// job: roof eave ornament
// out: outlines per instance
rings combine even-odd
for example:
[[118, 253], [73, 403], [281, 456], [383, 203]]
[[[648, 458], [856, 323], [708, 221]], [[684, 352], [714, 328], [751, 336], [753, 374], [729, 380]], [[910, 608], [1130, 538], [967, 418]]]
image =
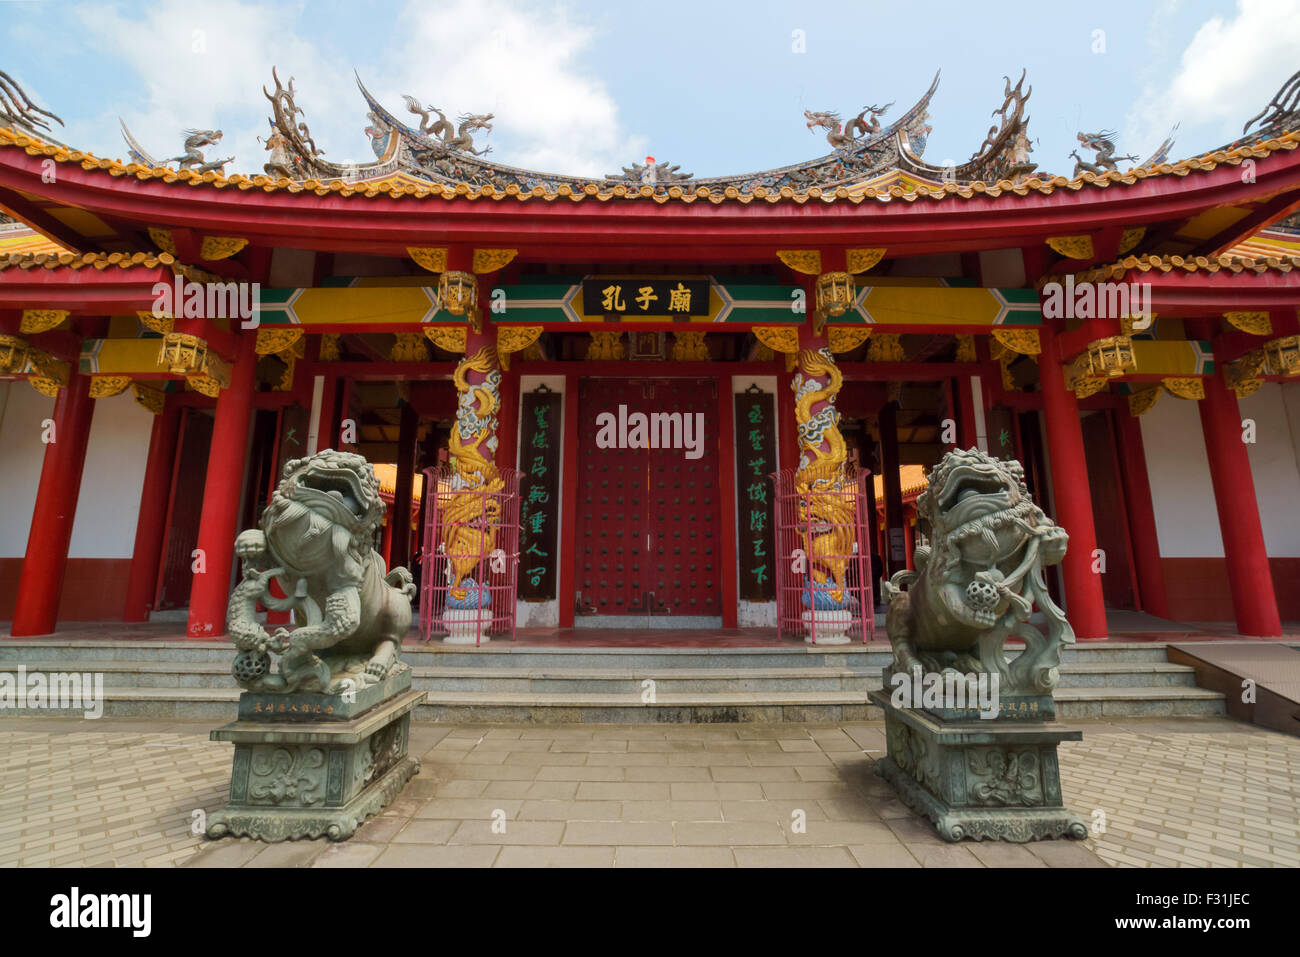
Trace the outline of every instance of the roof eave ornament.
[[66, 125], [60, 117], [36, 105], [17, 82], [4, 71], [0, 71], [0, 126], [9, 126], [19, 131], [28, 133], [54, 145], [64, 145], [48, 136], [51, 129], [48, 120], [53, 120], [61, 126]]
[[323, 181], [344, 178], [344, 169], [323, 159], [324, 151], [317, 147], [305, 122], [299, 122], [296, 118], [306, 114], [295, 102], [294, 78], [290, 77], [287, 87], [279, 81], [277, 69], [273, 66], [273, 79], [276, 89], [272, 92], [263, 87], [264, 94], [272, 105], [273, 117], [269, 118], [270, 132], [263, 144], [271, 154], [263, 168], [267, 175], [283, 177], [293, 180], [319, 179]]
[[1243, 126], [1243, 135], [1247, 134], [1252, 126], [1259, 123], [1255, 134], [1265, 139], [1269, 133], [1300, 128], [1300, 71], [1296, 71], [1283, 85], [1264, 109]]
[[[466, 153], [475, 156], [482, 156], [492, 151], [490, 146], [480, 150], [474, 148], [473, 131], [482, 129], [491, 132], [494, 114], [463, 114], [457, 118], [455, 128], [441, 110], [431, 105], [423, 108], [414, 97], [404, 94], [403, 98], [410, 112], [422, 119], [418, 131], [422, 136], [445, 150]], [[431, 119], [431, 113], [437, 114], [438, 120]]]

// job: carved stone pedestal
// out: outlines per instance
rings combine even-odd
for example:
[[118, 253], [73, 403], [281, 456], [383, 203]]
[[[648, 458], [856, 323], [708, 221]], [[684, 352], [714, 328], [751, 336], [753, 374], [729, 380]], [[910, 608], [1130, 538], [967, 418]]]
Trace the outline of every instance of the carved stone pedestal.
[[1019, 843], [1056, 837], [1087, 838], [1087, 828], [1082, 818], [1063, 807], [1057, 753], [1059, 742], [1082, 740], [1082, 731], [1054, 727], [1049, 723], [1010, 719], [947, 721], [920, 710], [893, 707], [888, 691], [872, 691], [870, 700], [885, 711], [887, 755], [877, 762], [877, 772], [897, 790], [906, 805], [929, 818], [946, 841], [993, 839]]
[[[313, 699], [311, 704], [284, 716], [277, 712], [245, 718], [212, 732], [211, 739], [235, 743], [229, 804], [208, 817], [207, 837], [246, 836], [269, 842], [325, 836], [334, 841], [349, 839], [360, 824], [392, 802], [420, 765], [407, 754], [411, 711], [424, 699], [426, 692], [410, 690], [408, 668], [404, 688], [360, 714], [340, 720], [335, 716], [344, 704], [337, 695], [296, 695], [291, 697]], [[242, 698], [276, 697], [276, 707], [290, 696], [267, 696], [246, 692], [241, 698], [241, 715], [246, 714]]]

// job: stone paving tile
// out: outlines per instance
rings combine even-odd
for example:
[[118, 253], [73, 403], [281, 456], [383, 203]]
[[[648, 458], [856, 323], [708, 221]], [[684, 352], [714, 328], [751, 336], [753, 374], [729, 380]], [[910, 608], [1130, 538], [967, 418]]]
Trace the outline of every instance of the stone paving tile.
[[836, 867], [859, 867], [857, 860], [846, 847], [799, 847], [785, 846], [781, 847], [735, 847], [734, 852], [738, 867], [786, 867], [809, 868]]
[[690, 867], [709, 868], [734, 868], [736, 865], [732, 849], [728, 847], [691, 847], [639, 846], [639, 847], [616, 847], [616, 867], [686, 868]]
[[[225, 803], [231, 748], [207, 739], [211, 722], [114, 719], [91, 726], [76, 719], [15, 719], [0, 726], [0, 865], [181, 866], [850, 866], [1300, 866], [1300, 740], [1220, 719], [1110, 719], [1082, 722], [1084, 741], [1061, 746], [1061, 768], [1067, 804], [1098, 827], [1086, 842], [946, 844], [874, 774], [874, 759], [885, 747], [881, 723], [569, 728], [416, 726], [411, 732], [412, 753], [423, 755], [423, 769], [394, 804], [366, 823], [349, 843], [297, 842], [270, 846], [242, 839], [207, 842], [191, 830], [195, 811], [210, 812]], [[506, 833], [493, 833], [494, 811]]]
[[615, 849], [611, 847], [580, 847], [574, 846], [544, 847], [507, 846], [502, 849], [493, 867], [558, 868], [602, 868], [613, 867], [615, 862]]

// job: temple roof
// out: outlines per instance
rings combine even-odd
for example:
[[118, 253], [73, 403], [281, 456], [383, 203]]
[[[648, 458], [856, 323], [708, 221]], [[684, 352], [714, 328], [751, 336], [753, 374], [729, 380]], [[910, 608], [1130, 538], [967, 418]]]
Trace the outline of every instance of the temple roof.
[[772, 203], [787, 201], [797, 203], [847, 201], [856, 205], [866, 200], [942, 201], [948, 199], [997, 198], [1035, 194], [1049, 196], [1058, 190], [1076, 192], [1091, 187], [1104, 189], [1116, 184], [1131, 185], [1150, 179], [1169, 176], [1184, 177], [1193, 172], [1209, 172], [1222, 165], [1238, 166], [1247, 159], [1262, 159], [1280, 151], [1294, 151], [1300, 144], [1300, 130], [1170, 163], [1124, 171], [1086, 172], [1075, 178], [1032, 176], [1020, 182], [1002, 180], [990, 185], [980, 181], [963, 184], [911, 180], [905, 187], [896, 171], [880, 174], [879, 180], [893, 180], [888, 186], [864, 182], [824, 189], [814, 185], [800, 192], [789, 186], [769, 190], [761, 186], [743, 194], [736, 186], [713, 188], [701, 182], [693, 187], [675, 185], [666, 189], [618, 183], [601, 187], [588, 180], [581, 188], [563, 181], [551, 191], [540, 185], [527, 189], [521, 187], [421, 182], [398, 175], [380, 182], [309, 179], [302, 181], [258, 175], [204, 173], [128, 163], [45, 142], [33, 136], [0, 127], [0, 148], [19, 148], [33, 156], [43, 156], [116, 177], [129, 176], [137, 180], [268, 192], [309, 193], [319, 196], [466, 199], [568, 201], [573, 202], [647, 199], [662, 204], [670, 201], [748, 204], [757, 200]]

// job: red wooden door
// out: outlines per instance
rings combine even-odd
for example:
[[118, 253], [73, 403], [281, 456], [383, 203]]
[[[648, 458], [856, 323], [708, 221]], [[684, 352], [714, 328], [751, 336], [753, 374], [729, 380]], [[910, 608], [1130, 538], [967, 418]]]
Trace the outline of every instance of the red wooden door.
[[[586, 379], [581, 384], [579, 399], [579, 511], [576, 517], [578, 615], [617, 617], [626, 627], [667, 626], [674, 617], [690, 616], [721, 617], [720, 554], [721, 509], [717, 475], [716, 384], [713, 380], [662, 380]], [[672, 438], [692, 439], [703, 455], [688, 459], [684, 441], [661, 448], [636, 447], [635, 414], [678, 414], [668, 430]], [[600, 415], [609, 414], [622, 427], [601, 436]], [[697, 435], [698, 412], [703, 414], [703, 435]]]
[[197, 545], [213, 420], [210, 415], [201, 410], [190, 408], [185, 410], [171, 490], [167, 533], [158, 598], [154, 607], [160, 611], [188, 606], [193, 576], [193, 551]]

